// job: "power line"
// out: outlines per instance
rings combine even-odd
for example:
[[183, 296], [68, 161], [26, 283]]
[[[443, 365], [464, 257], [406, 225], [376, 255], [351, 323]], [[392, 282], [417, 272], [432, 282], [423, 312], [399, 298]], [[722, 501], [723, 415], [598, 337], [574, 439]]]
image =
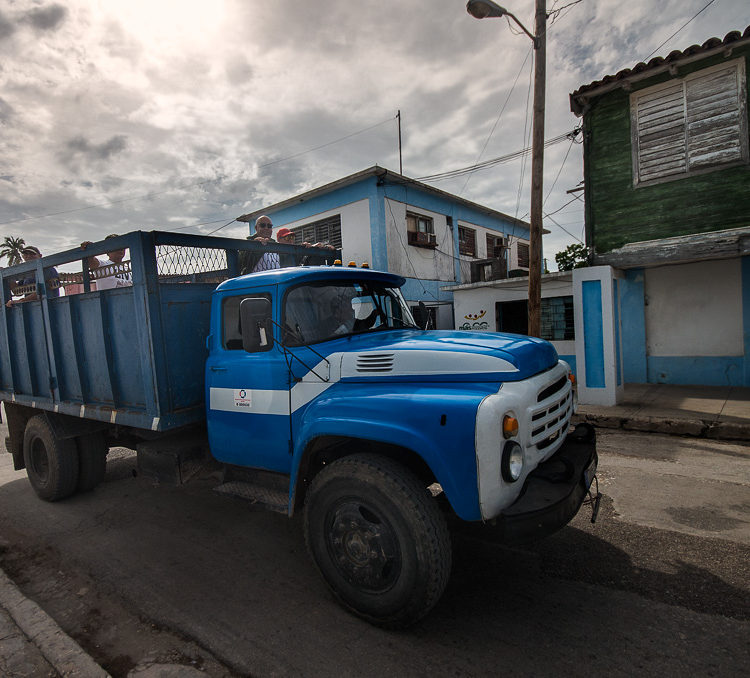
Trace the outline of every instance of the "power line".
[[644, 62], [652, 56], [659, 50], [668, 42], [673, 38], [679, 33], [699, 15], [704, 11], [712, 4], [717, 0], [711, 0], [703, 7], [684, 24], [668, 38], [663, 42], [654, 50], [643, 60]]
[[[528, 146], [532, 131], [530, 123], [530, 106], [531, 94], [533, 86], [533, 77], [537, 55], [533, 54], [532, 67], [529, 72], [529, 84], [527, 92], [526, 109], [524, 132], [524, 144]], [[527, 162], [527, 155], [524, 155], [522, 160], [521, 167], [515, 212], [514, 216], [518, 218], [519, 209]], [[527, 134], [527, 127], [528, 129], [528, 137]]]
[[551, 221], [562, 230], [571, 237], [580, 242], [583, 244], [583, 241], [579, 238], [571, 233], [556, 221], [549, 216], [548, 214], [544, 214], [544, 217], [549, 219]]
[[563, 160], [556, 176], [551, 187], [550, 188], [545, 199], [544, 198], [543, 207], [549, 198], [559, 178], [574, 142], [574, 138], [572, 138]]
[[[182, 190], [222, 181], [226, 177], [218, 177], [214, 179], [200, 181], [173, 187], [160, 191], [114, 200], [108, 200], [92, 205], [40, 215], [26, 217], [0, 222], [0, 225], [4, 225], [72, 213], [138, 200], [147, 199], [177, 190]], [[258, 165], [258, 170], [322, 149], [376, 128], [392, 121], [395, 116], [337, 139], [289, 156]]]
[[[517, 151], [501, 156], [473, 165], [432, 175], [417, 177], [416, 181], [437, 181], [457, 177], [461, 175], [479, 170], [485, 169], [517, 159], [531, 153], [531, 147], [526, 147]], [[575, 129], [547, 140], [544, 143], [545, 148], [569, 139], [574, 135], [578, 134], [579, 130]]]
[[[488, 144], [494, 133], [497, 126], [515, 88], [518, 80], [534, 48], [530, 48], [517, 74], [512, 86], [488, 136], [477, 159], [475, 164], [480, 162]], [[462, 188], [458, 195], [462, 195], [466, 188], [473, 174], [473, 172], [468, 175]]]

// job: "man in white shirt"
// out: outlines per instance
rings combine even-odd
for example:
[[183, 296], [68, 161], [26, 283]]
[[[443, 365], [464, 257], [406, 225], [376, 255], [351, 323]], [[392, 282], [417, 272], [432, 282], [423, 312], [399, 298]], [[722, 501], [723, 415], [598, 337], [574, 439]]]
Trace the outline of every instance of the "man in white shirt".
[[[108, 258], [101, 261], [94, 257], [88, 259], [89, 268], [93, 271], [99, 268], [112, 267], [107, 271], [108, 275], [95, 279], [97, 290], [114, 289], [114, 288], [132, 286], [132, 275], [130, 269], [129, 262], [123, 263], [124, 258], [127, 250], [125, 249], [111, 251], [107, 253]], [[109, 234], [104, 240], [118, 237], [118, 234]], [[89, 240], [81, 244], [82, 249], [91, 244]]]

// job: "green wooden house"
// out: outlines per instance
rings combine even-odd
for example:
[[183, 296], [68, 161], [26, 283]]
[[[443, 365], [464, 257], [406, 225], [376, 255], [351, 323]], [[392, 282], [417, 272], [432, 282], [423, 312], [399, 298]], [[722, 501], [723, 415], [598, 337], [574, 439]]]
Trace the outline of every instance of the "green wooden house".
[[646, 382], [750, 386], [750, 146], [748, 128], [750, 61], [750, 26], [743, 33], [737, 31], [637, 65], [578, 88], [570, 97], [572, 112], [581, 117], [584, 135], [584, 178], [586, 241], [592, 252], [592, 264], [610, 267], [615, 297], [603, 300], [618, 326], [613, 330], [615, 359], [626, 382]]

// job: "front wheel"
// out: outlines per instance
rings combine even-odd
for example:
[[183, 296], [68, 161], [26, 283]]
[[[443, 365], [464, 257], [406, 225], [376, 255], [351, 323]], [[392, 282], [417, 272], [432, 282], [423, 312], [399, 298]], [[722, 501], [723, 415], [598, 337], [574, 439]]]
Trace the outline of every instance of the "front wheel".
[[315, 478], [308, 493], [305, 509], [305, 532], [307, 547], [320, 572], [337, 598], [345, 607], [374, 624], [390, 628], [404, 628], [421, 619], [437, 602], [445, 589], [451, 569], [451, 553], [450, 538], [445, 521], [429, 492], [410, 471], [390, 459], [367, 453], [340, 459], [326, 466]]

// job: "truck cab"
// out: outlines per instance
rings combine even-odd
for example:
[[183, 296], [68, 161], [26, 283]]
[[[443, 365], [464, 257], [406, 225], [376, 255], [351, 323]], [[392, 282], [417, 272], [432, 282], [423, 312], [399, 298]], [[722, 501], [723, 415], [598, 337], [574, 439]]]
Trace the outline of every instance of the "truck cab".
[[[568, 368], [548, 342], [527, 336], [426, 330], [417, 326], [399, 290], [405, 279], [389, 273], [340, 267], [285, 268], [223, 282], [214, 293], [206, 370], [206, 407], [209, 442], [214, 458], [231, 467], [260, 469], [283, 477], [287, 487], [286, 508], [289, 515], [304, 507], [308, 546], [320, 570], [339, 600], [362, 616], [396, 625], [404, 621], [404, 599], [392, 594], [408, 553], [420, 534], [429, 534], [432, 545], [449, 542], [437, 503], [461, 522], [493, 530], [505, 541], [537, 538], [568, 523], [588, 491], [597, 464], [590, 430], [584, 427], [573, 440], [566, 438], [574, 408], [574, 391]], [[380, 494], [386, 478], [396, 486], [413, 483], [412, 507], [405, 513]], [[409, 562], [410, 568], [442, 572], [447, 551], [443, 545], [430, 563]], [[382, 608], [389, 595], [399, 600], [386, 615]], [[557, 492], [545, 492], [551, 476], [556, 474]], [[417, 525], [405, 519], [424, 513]], [[421, 611], [434, 604], [423, 598]], [[352, 489], [361, 475], [359, 493]]]

